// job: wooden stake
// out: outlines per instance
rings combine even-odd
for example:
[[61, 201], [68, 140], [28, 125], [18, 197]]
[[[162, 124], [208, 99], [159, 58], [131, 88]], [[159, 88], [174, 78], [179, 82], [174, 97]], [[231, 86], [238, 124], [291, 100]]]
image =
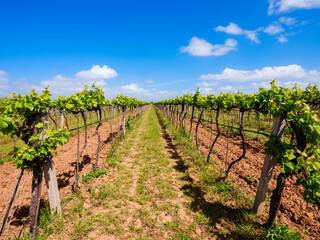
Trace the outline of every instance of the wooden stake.
[[126, 107], [122, 107], [123, 116], [122, 123], [123, 130], [123, 134], [125, 134], [126, 130], [126, 120], [125, 115]]
[[60, 108], [60, 128], [63, 129], [64, 125], [64, 115], [63, 108]]
[[[259, 215], [263, 213], [267, 191], [269, 187], [273, 172], [274, 166], [275, 166], [275, 162], [272, 156], [268, 154], [265, 157], [264, 163], [261, 174], [257, 191], [254, 204], [253, 209], [254, 212]], [[285, 129], [286, 123], [285, 119], [281, 117], [277, 117], [279, 118], [274, 119], [271, 136], [277, 138], [278, 143], [282, 141], [284, 129]]]
[[261, 124], [260, 115], [257, 116], [258, 120], [258, 127], [257, 136], [257, 140], [259, 140], [259, 134], [261, 126]]
[[230, 130], [229, 125], [229, 121], [228, 119], [228, 123], [227, 138], [227, 142], [226, 157], [226, 169], [228, 166], [228, 154], [229, 140], [229, 134]]
[[212, 143], [213, 128], [213, 118], [212, 109], [211, 112], [211, 122], [210, 137], [210, 147]]
[[112, 123], [112, 113], [111, 115], [112, 109], [110, 109], [110, 123], [111, 137], [111, 141], [113, 141], [113, 136]]
[[118, 116], [118, 128], [119, 126], [118, 135], [118, 142], [120, 142], [120, 129], [121, 131], [120, 118], [122, 117]]
[[49, 157], [44, 163], [44, 170], [43, 168], [46, 185], [49, 204], [51, 213], [57, 212], [60, 216], [61, 210], [60, 199], [57, 181], [55, 168], [54, 161], [52, 157]]

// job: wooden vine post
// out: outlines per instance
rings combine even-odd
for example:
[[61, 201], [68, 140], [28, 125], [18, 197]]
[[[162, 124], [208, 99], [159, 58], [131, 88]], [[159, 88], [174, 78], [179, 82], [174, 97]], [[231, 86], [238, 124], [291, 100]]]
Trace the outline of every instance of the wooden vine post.
[[261, 126], [261, 123], [260, 114], [257, 115], [258, 124], [258, 128], [257, 135], [256, 139], [259, 140], [259, 134]]
[[113, 136], [112, 123], [112, 117], [113, 119], [112, 114], [112, 107], [110, 107], [110, 123], [111, 137], [111, 141], [113, 141]]
[[227, 136], [227, 140], [226, 155], [226, 169], [228, 166], [228, 156], [229, 142], [230, 129], [229, 120], [228, 121]]
[[99, 122], [96, 128], [96, 133], [98, 138], [98, 142], [96, 155], [96, 159], [95, 170], [99, 169], [98, 168], [99, 156], [101, 141], [101, 138], [99, 133], [99, 129], [102, 123], [102, 118], [101, 107], [99, 106], [97, 110], [96, 110], [98, 122]]
[[64, 115], [63, 108], [60, 108], [60, 129], [63, 129], [64, 123]]
[[43, 168], [46, 185], [49, 203], [51, 213], [55, 213], [56, 212], [61, 215], [61, 210], [60, 199], [59, 194], [55, 168], [54, 161], [52, 157], [49, 157], [44, 163], [44, 168]]
[[134, 107], [134, 118], [136, 122], [137, 111], [136, 108], [137, 108], [136, 104]]
[[210, 147], [212, 143], [213, 128], [213, 118], [212, 109], [211, 111], [211, 115], [210, 113], [211, 117], [211, 120], [210, 124], [211, 122], [210, 135]]
[[123, 134], [125, 134], [126, 130], [126, 123], [125, 116], [126, 108], [124, 105], [122, 108], [123, 117], [122, 120]]
[[[120, 131], [121, 131], [120, 118], [121, 118], [120, 115], [119, 113], [117, 117], [118, 117], [118, 129], [119, 127], [118, 134], [118, 142], [120, 142]], [[117, 109], [118, 110], [119, 106]], [[118, 113], [118, 111], [116, 112]]]
[[196, 127], [195, 138], [196, 144], [196, 148], [198, 151], [198, 137], [197, 139], [198, 132], [198, 128], [201, 121], [202, 115], [204, 111], [203, 109], [201, 110], [200, 111], [199, 117]]
[[75, 116], [77, 119], [77, 158], [75, 166], [75, 181], [73, 186], [73, 190], [74, 192], [78, 192], [79, 188], [79, 171], [78, 173], [79, 166], [78, 161], [79, 163], [80, 155], [80, 137], [79, 120], [79, 114], [75, 114]]
[[192, 105], [191, 122], [190, 120], [190, 129], [188, 139], [190, 139], [191, 134], [192, 130], [192, 126], [194, 114], [194, 105]]
[[[184, 109], [184, 114], [182, 119], [181, 128], [182, 129], [185, 131], [185, 119], [188, 112], [189, 111]], [[188, 108], [187, 106], [186, 108]]]
[[180, 121], [180, 127], [179, 125], [180, 131], [182, 129], [183, 121], [183, 116], [185, 107], [184, 104], [181, 104], [181, 108]]
[[179, 128], [181, 124], [181, 115], [182, 111], [180, 103], [178, 106], [177, 104], [177, 110], [178, 108], [177, 115], [177, 128]]
[[[61, 214], [61, 209], [60, 200], [57, 181], [55, 168], [54, 161], [52, 156], [50, 156], [44, 161], [43, 170], [46, 184], [47, 192], [49, 203], [51, 213], [58, 212], [56, 213]], [[48, 123], [47, 125], [48, 119], [47, 114], [46, 112], [44, 119], [44, 127], [42, 131], [42, 132], [47, 129], [48, 129]], [[44, 140], [46, 138], [45, 134], [44, 136]]]
[[[272, 176], [274, 167], [276, 163], [272, 156], [268, 153], [265, 157], [264, 163], [261, 174], [257, 191], [254, 204], [253, 207], [253, 211], [258, 215], [262, 214], [265, 206], [265, 202], [267, 191], [270, 185], [270, 183]], [[274, 119], [272, 130], [271, 137], [276, 138], [278, 143], [282, 142], [283, 134], [286, 124], [286, 122], [284, 118], [280, 116]]]

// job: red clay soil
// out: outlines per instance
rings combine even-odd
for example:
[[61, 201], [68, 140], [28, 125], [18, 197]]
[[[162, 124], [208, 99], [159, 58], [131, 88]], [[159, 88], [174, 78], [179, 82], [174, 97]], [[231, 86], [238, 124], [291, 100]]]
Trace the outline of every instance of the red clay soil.
[[[57, 149], [54, 159], [56, 169], [60, 198], [63, 199], [72, 192], [72, 185], [75, 179], [74, 175], [76, 156], [77, 158], [77, 147], [78, 137], [75, 133], [67, 143]], [[24, 228], [28, 228], [22, 219], [27, 219], [29, 212], [29, 208], [31, 201], [31, 190], [32, 172], [25, 172], [21, 180], [19, 188], [14, 201], [4, 230], [1, 236], [5, 236], [7, 230], [8, 222], [12, 214], [14, 208], [17, 204], [20, 192], [20, 187], [28, 176], [21, 194], [21, 198], [16, 212], [12, 220], [9, 231], [8, 237], [18, 236]], [[17, 172], [19, 172], [14, 163], [10, 162], [7, 162], [0, 166], [0, 206], [1, 220], [6, 205], [12, 193]], [[99, 165], [102, 169], [102, 165], [107, 158], [107, 155], [111, 146], [111, 142], [118, 138], [119, 128], [119, 117], [112, 120], [112, 127], [113, 133], [111, 136], [110, 121], [103, 123], [99, 129], [102, 144], [100, 149], [99, 160]], [[97, 136], [95, 132], [95, 127], [91, 127], [88, 131], [88, 139], [87, 146], [80, 161], [79, 168], [79, 175], [81, 176], [89, 172], [93, 168], [96, 161], [97, 140]], [[47, 202], [47, 196], [45, 183], [43, 180], [41, 192], [41, 205], [43, 208], [45, 200]], [[80, 131], [80, 152], [84, 143], [84, 131]]]
[[[308, 231], [311, 236], [303, 235], [304, 239], [320, 239], [320, 221], [319, 208], [305, 202], [303, 198], [303, 187], [295, 184], [296, 180], [295, 176], [286, 180], [286, 186], [283, 195], [277, 219], [281, 218], [281, 222], [286, 224], [292, 229], [302, 232]], [[257, 141], [245, 137], [246, 154], [244, 158], [233, 166], [229, 174], [230, 178], [226, 181], [232, 182], [234, 186], [238, 187], [249, 196], [255, 196], [265, 156], [264, 145]], [[220, 128], [221, 134], [214, 147], [215, 153], [211, 153], [211, 159], [215, 159], [214, 164], [215, 168], [224, 172], [226, 164], [227, 135], [227, 131]], [[210, 135], [211, 124], [207, 122], [201, 122], [198, 131], [198, 137], [199, 149], [203, 154], [207, 155], [209, 151], [210, 139]], [[242, 153], [242, 147], [241, 136], [230, 132], [229, 139], [228, 163], [238, 158]], [[280, 168], [278, 165], [274, 170], [270, 188], [272, 191], [276, 186], [276, 179], [280, 172]], [[266, 206], [264, 211], [262, 224], [267, 221], [269, 206]], [[192, 125], [192, 133], [194, 138], [197, 120], [196, 118]], [[190, 118], [185, 121], [188, 132], [190, 128]], [[213, 128], [213, 133], [217, 133], [216, 127], [214, 123]], [[270, 199], [272, 192], [270, 191], [266, 197]], [[211, 136], [214, 140], [215, 135]]]

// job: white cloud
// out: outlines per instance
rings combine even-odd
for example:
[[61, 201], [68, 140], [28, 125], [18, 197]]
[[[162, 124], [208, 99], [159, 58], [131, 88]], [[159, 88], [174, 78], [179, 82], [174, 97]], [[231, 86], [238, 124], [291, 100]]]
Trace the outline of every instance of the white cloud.
[[221, 74], [209, 74], [200, 76], [199, 80], [212, 81], [224, 81], [237, 82], [258, 81], [270, 81], [273, 79], [278, 79], [279, 81], [288, 80], [296, 80], [307, 81], [311, 82], [320, 81], [320, 74], [317, 70], [305, 71], [301, 66], [293, 64], [294, 65], [271, 67], [265, 67], [261, 69], [249, 70], [240, 70], [228, 68], [225, 68]]
[[237, 48], [238, 42], [236, 40], [232, 39], [227, 39], [224, 44], [225, 45], [221, 45], [217, 44], [213, 45], [213, 50], [212, 55], [217, 56], [219, 56], [227, 54], [228, 52], [233, 50], [237, 50]]
[[[109, 98], [114, 97], [118, 94], [123, 94], [130, 97], [135, 97], [140, 100], [155, 101], [161, 100], [174, 97], [178, 95], [179, 95], [179, 93], [175, 91], [171, 91], [161, 90], [155, 88], [149, 89], [139, 87], [136, 83], [130, 83], [132, 84], [125, 85], [111, 89], [112, 91], [106, 91], [107, 95]], [[113, 95], [109, 93], [113, 92]]]
[[0, 89], [4, 89], [8, 88], [8, 83], [9, 81], [7, 77], [8, 75], [5, 71], [1, 70], [0, 71]]
[[81, 91], [83, 88], [83, 84], [86, 84], [90, 86], [95, 82], [99, 87], [105, 87], [106, 83], [104, 79], [113, 78], [117, 76], [117, 72], [105, 65], [101, 67], [98, 65], [94, 65], [90, 70], [86, 71], [81, 71], [75, 74], [75, 77], [68, 77], [61, 75], [57, 75], [50, 80], [40, 81], [40, 87], [32, 87], [40, 91], [44, 87], [49, 86], [52, 93], [53, 97], [57, 97], [59, 95], [64, 95], [68, 96], [74, 93]]
[[126, 85], [124, 85], [120, 87], [116, 88], [117, 89], [116, 91], [123, 94], [133, 94], [131, 93], [135, 94], [146, 93], [148, 92], [148, 90], [141, 88], [139, 88], [137, 84], [133, 83], [132, 84]]
[[40, 82], [41, 86], [42, 87], [38, 89], [43, 89], [43, 87], [49, 86], [53, 96], [55, 97], [59, 95], [64, 95], [69, 96], [75, 93], [83, 90], [83, 84], [88, 84], [86, 85], [90, 86], [94, 83], [101, 87], [107, 86], [104, 80], [96, 80], [98, 81], [91, 80], [83, 81], [76, 78], [69, 78], [61, 75], [57, 75], [51, 80], [42, 81]]
[[[103, 87], [105, 94], [106, 98], [110, 99], [115, 97], [119, 94], [123, 94], [130, 97], [135, 97], [140, 100], [144, 100], [149, 101], [154, 100], [156, 101], [177, 96], [179, 93], [175, 91], [167, 91], [159, 90], [155, 88], [150, 89], [139, 87], [139, 84], [133, 83], [116, 87], [109, 88], [103, 80], [98, 80], [100, 81], [95, 81], [99, 87]], [[74, 93], [79, 92], [83, 90], [83, 83], [79, 79], [75, 78], [69, 78], [62, 75], [57, 75], [51, 80], [41, 82], [41, 86], [31, 86], [38, 91], [42, 91], [44, 87], [50, 85], [50, 89], [53, 96], [55, 98], [59, 95], [71, 96]], [[90, 86], [94, 81], [90, 80], [85, 83]], [[28, 89], [32, 88], [28, 85]]]
[[256, 43], [260, 43], [260, 42], [257, 36], [257, 31], [254, 31], [244, 30], [244, 33], [247, 38]]
[[280, 17], [279, 20], [280, 23], [290, 26], [291, 25], [293, 25], [298, 22], [297, 21], [295, 18], [285, 17]]
[[257, 36], [257, 30], [245, 30], [238, 26], [237, 24], [230, 22], [228, 26], [224, 27], [223, 26], [219, 26], [215, 28], [215, 31], [220, 32], [224, 32], [228, 34], [239, 35], [244, 35], [249, 39], [254, 42], [259, 43], [261, 43], [260, 42]]
[[269, 2], [268, 13], [269, 15], [283, 13], [292, 11], [298, 9], [311, 9], [320, 8], [320, 0], [270, 0]]
[[114, 78], [119, 75], [117, 73], [114, 69], [109, 68], [107, 65], [103, 65], [101, 68], [100, 65], [95, 65], [89, 70], [85, 71], [81, 71], [76, 74], [76, 77], [81, 79], [90, 80], [105, 79]]
[[150, 84], [154, 82], [152, 79], [147, 79], [145, 82]]
[[267, 26], [264, 30], [264, 32], [268, 34], [273, 35], [280, 34], [278, 33], [284, 32], [284, 30], [280, 25], [276, 24], [271, 24]]
[[284, 43], [288, 41], [288, 38], [283, 35], [281, 35], [278, 37], [277, 38], [280, 43]]
[[226, 54], [231, 51], [237, 50], [237, 46], [238, 44], [236, 40], [232, 39], [227, 39], [223, 45], [217, 44], [213, 45], [205, 40], [204, 39], [200, 39], [196, 37], [193, 37], [190, 41], [188, 46], [184, 47], [185, 46], [181, 47], [181, 52], [188, 52], [190, 55], [195, 56], [221, 56]]
[[[50, 89], [53, 96], [54, 97], [61, 95], [69, 96], [73, 94], [74, 93], [81, 91], [83, 89], [82, 85], [82, 81], [76, 78], [68, 77], [66, 77], [62, 75], [58, 75], [52, 78], [52, 80], [48, 80], [42, 81], [40, 83], [41, 87], [38, 87], [38, 91], [39, 90], [47, 86], [49, 86]], [[89, 85], [87, 82], [85, 83]]]
[[1, 70], [0, 71], [0, 81], [1, 83], [6, 82], [8, 82], [8, 78], [7, 77], [8, 75], [5, 71]]
[[[305, 88], [310, 84], [309, 82], [297, 81], [277, 81], [277, 85], [282, 87], [286, 87], [291, 88], [298, 84], [300, 88]], [[250, 84], [251, 92], [255, 92], [259, 90], [260, 87], [267, 89], [269, 89], [271, 88], [270, 81], [268, 82], [263, 82], [255, 83], [255, 82]]]
[[[139, 87], [139, 85], [135, 83], [124, 85], [112, 87], [108, 87], [104, 79], [98, 78], [80, 78], [78, 73], [75, 76], [68, 77], [60, 74], [53, 77], [52, 79], [43, 81], [36, 85], [28, 82], [24, 79], [18, 79], [18, 81], [13, 83], [14, 90], [18, 93], [25, 94], [30, 93], [30, 89], [35, 89], [38, 93], [42, 92], [45, 87], [49, 86], [53, 98], [56, 98], [60, 95], [67, 96], [67, 97], [75, 93], [83, 90], [83, 84], [86, 84], [90, 86], [95, 82], [98, 86], [103, 88], [105, 95], [108, 99], [115, 98], [119, 94], [124, 94], [131, 97], [136, 97], [137, 99], [149, 101], [156, 101], [174, 97], [180, 95], [177, 91], [172, 91], [160, 90], [156, 88], [145, 88]], [[6, 86], [9, 81], [7, 77], [9, 75], [4, 71], [0, 69], [0, 93], [6, 94], [7, 89], [10, 85]], [[153, 82], [150, 78], [146, 82]], [[178, 82], [185, 81], [183, 80], [178, 80]], [[108, 69], [105, 65], [103, 68]], [[89, 71], [81, 71], [80, 73]], [[96, 67], [94, 65], [93, 69]]]
[[233, 87], [229, 85], [225, 85], [227, 86], [223, 86], [219, 88], [219, 90], [225, 92], [234, 91], [235, 90], [234, 87]]
[[215, 90], [209, 87], [200, 87], [199, 90], [202, 95], [208, 95], [214, 91]]
[[219, 85], [219, 82], [215, 81], [207, 82], [203, 81], [199, 83], [199, 86], [201, 87], [208, 88], [206, 87], [211, 87]]
[[220, 32], [224, 32], [230, 34], [238, 35], [242, 35], [243, 33], [243, 29], [238, 26], [237, 24], [230, 22], [230, 23], [227, 27], [219, 26], [215, 28], [215, 31]]

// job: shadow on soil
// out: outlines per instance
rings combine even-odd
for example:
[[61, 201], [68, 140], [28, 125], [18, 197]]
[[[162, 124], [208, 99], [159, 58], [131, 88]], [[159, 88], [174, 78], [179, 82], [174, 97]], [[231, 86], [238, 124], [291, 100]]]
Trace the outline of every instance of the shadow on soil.
[[[250, 151], [255, 154], [256, 153], [261, 153], [261, 148], [257, 147], [257, 142], [247, 137], [245, 137], [245, 147], [247, 151]], [[240, 135], [232, 132], [230, 132], [229, 135], [230, 139], [232, 139], [233, 145], [235, 145], [242, 149], [242, 144]], [[224, 129], [220, 128], [221, 134], [221, 136], [227, 137], [227, 131]], [[202, 125], [209, 130], [212, 127], [207, 123]], [[214, 125], [213, 131], [217, 132], [216, 131], [216, 128]], [[194, 122], [195, 124], [197, 123], [195, 122]]]
[[[30, 226], [28, 223], [29, 211], [30, 205], [22, 205], [24, 206], [18, 207], [10, 224], [10, 226], [22, 227], [19, 229], [19, 233], [14, 239], [21, 237], [21, 235], [24, 229], [29, 228]], [[48, 202], [41, 199], [40, 202], [39, 212], [40, 214], [41, 210], [46, 208], [48, 204]], [[9, 217], [5, 226], [5, 231], [7, 231], [8, 223], [10, 219]]]
[[[259, 223], [251, 221], [246, 217], [251, 210], [248, 208], [234, 208], [230, 207], [223, 203], [218, 201], [214, 202], [206, 201], [205, 196], [206, 192], [204, 192], [201, 188], [188, 173], [189, 166], [185, 165], [181, 155], [177, 152], [177, 145], [174, 144], [172, 139], [169, 134], [165, 124], [163, 120], [159, 115], [158, 111], [156, 111], [158, 119], [160, 123], [162, 130], [162, 134], [167, 143], [167, 147], [170, 151], [172, 158], [176, 160], [176, 166], [173, 167], [186, 175], [180, 179], [186, 182], [184, 186], [181, 188], [186, 196], [191, 197], [192, 201], [190, 205], [191, 210], [195, 212], [201, 211], [209, 220], [209, 225], [213, 227], [213, 234], [219, 238], [217, 239], [257, 239], [256, 235], [252, 235], [248, 232], [241, 232], [238, 227], [233, 231], [228, 231], [229, 226], [221, 227], [223, 220], [227, 220], [228, 225], [236, 226], [243, 225], [254, 225], [257, 229], [262, 227]], [[220, 228], [218, 229], [218, 225]]]
[[109, 142], [113, 141], [113, 139], [117, 136], [117, 132], [112, 132], [114, 133], [110, 133], [108, 137], [105, 141], [103, 141], [104, 144], [108, 144]]

